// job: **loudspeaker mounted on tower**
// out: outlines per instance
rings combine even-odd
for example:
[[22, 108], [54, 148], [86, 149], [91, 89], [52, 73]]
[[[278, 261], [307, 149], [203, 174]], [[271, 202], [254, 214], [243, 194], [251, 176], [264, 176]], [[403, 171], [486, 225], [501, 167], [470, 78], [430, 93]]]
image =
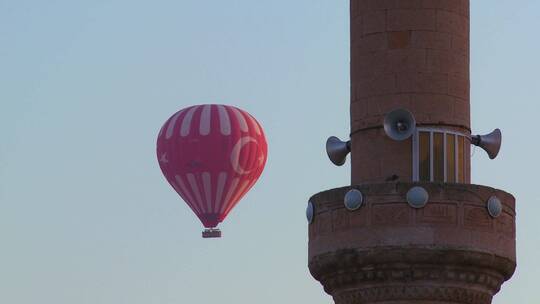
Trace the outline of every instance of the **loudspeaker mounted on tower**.
[[483, 135], [475, 135], [471, 137], [471, 142], [472, 144], [481, 148], [486, 151], [490, 159], [495, 159], [497, 156], [500, 150], [502, 142], [502, 134], [501, 130], [497, 128], [489, 134]]
[[327, 139], [326, 144], [326, 151], [328, 156], [332, 163], [337, 166], [341, 166], [345, 163], [347, 155], [350, 153], [351, 149], [350, 145], [350, 141], [345, 142], [334, 136], [332, 136]]
[[407, 139], [413, 135], [416, 129], [416, 121], [412, 113], [406, 109], [402, 108], [391, 111], [385, 116], [384, 123], [384, 130], [388, 137], [394, 140], [398, 141], [402, 141]]

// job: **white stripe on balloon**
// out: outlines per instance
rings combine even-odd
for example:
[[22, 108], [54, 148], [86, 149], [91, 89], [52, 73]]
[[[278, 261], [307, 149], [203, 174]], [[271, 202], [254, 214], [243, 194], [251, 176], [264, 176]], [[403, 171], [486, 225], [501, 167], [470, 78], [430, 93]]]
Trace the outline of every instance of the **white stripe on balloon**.
[[234, 107], [230, 107], [231, 111], [232, 110], [236, 117], [238, 121], [240, 129], [243, 132], [247, 132], [248, 130], [248, 126], [244, 117], [238, 109]]
[[200, 106], [193, 106], [187, 113], [184, 117], [182, 123], [180, 133], [182, 137], [184, 137], [188, 136], [190, 132], [191, 124], [194, 113], [199, 107]]
[[165, 125], [168, 123], [166, 122], [161, 128], [159, 132], [158, 137], [161, 137], [165, 129]]
[[209, 213], [209, 210], [205, 210], [204, 205], [202, 202], [202, 199], [201, 194], [198, 187], [196, 179], [194, 174], [190, 173], [188, 173], [187, 176], [188, 181], [195, 196], [196, 202], [197, 200], [197, 205], [201, 207], [201, 208], [205, 213]]
[[172, 185], [175, 190], [179, 195], [186, 203], [196, 214], [200, 214], [200, 213], [197, 208], [196, 208], [190, 203], [188, 203], [188, 201], [182, 192], [183, 191], [180, 191], [179, 187], [176, 182], [174, 182], [173, 180]]
[[212, 106], [210, 105], [205, 105], [203, 108], [200, 121], [200, 125], [199, 130], [201, 135], [205, 136], [209, 134], [210, 133], [211, 125], [211, 112]]
[[195, 203], [192, 196], [191, 195], [182, 179], [179, 175], [175, 175], [175, 178], [177, 183], [180, 188], [181, 191], [180, 192], [186, 196], [187, 200], [184, 198], [187, 204], [191, 206], [200, 214], [202, 213], [201, 211]]
[[246, 180], [248, 181], [244, 181], [238, 190], [235, 196], [231, 198], [231, 200], [227, 202], [227, 207], [222, 214], [227, 214], [234, 206], [234, 204], [233, 203], [238, 201], [241, 197], [241, 196], [248, 186], [252, 181]]
[[183, 109], [182, 111], [177, 112], [171, 119], [168, 125], [166, 133], [166, 139], [170, 139], [172, 137], [174, 129], [175, 128], [178, 117], [183, 113]]
[[205, 196], [206, 201], [208, 209], [208, 212], [211, 213], [213, 209], [212, 207], [211, 184], [211, 176], [209, 172], [203, 172], [202, 174], [202, 178]]
[[220, 172], [218, 179], [218, 181], [216, 195], [213, 211], [214, 213], [218, 213], [218, 206], [220, 206], [221, 201], [224, 187], [227, 180], [227, 173], [225, 172]]
[[219, 114], [220, 122], [220, 128], [222, 135], [226, 135], [227, 136], [231, 134], [231, 128], [230, 119], [228, 114], [224, 106], [220, 105], [217, 105]]
[[261, 131], [260, 127], [258, 123], [251, 115], [247, 114], [245, 115], [248, 117], [252, 124], [255, 130], [255, 132], [259, 135], [261, 135]]
[[227, 205], [227, 204], [230, 200], [239, 182], [239, 178], [234, 178], [231, 183], [227, 194], [220, 207], [220, 214], [223, 214], [223, 211], [226, 209]]

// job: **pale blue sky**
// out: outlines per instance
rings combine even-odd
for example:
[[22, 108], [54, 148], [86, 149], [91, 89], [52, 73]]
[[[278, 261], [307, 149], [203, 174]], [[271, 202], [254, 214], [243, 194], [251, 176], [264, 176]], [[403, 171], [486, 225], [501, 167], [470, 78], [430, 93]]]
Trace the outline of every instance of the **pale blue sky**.
[[[0, 0], [0, 302], [14, 304], [93, 304], [260, 303], [333, 303], [307, 271], [307, 227], [304, 214], [307, 198], [317, 191], [348, 184], [350, 167], [336, 168], [327, 161], [323, 147], [327, 135], [348, 135], [348, 1], [317, 0], [273, 1], [226, 0], [134, 1], [120, 0], [66, 1]], [[540, 167], [537, 156], [540, 146], [538, 139], [540, 44], [537, 33], [540, 26], [540, 2], [536, 0], [506, 1], [474, 0], [472, 4], [472, 129], [484, 134], [499, 126], [505, 134], [501, 156], [493, 162], [480, 150], [473, 157], [473, 182], [506, 189], [517, 197], [519, 268], [511, 283], [506, 284], [494, 303], [539, 303], [537, 276], [540, 269], [540, 195], [536, 186]], [[200, 238], [201, 225], [162, 177], [155, 158], [155, 138], [162, 123], [176, 110], [195, 103], [230, 103], [252, 112], [266, 129], [270, 150], [269, 161], [261, 180], [232, 213], [223, 227], [224, 239], [208, 241]]]

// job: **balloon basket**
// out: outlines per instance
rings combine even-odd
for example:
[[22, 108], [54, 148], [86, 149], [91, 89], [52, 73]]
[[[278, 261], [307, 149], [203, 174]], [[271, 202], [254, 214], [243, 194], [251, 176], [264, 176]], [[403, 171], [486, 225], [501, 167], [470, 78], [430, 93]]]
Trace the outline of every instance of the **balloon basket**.
[[213, 228], [209, 229], [205, 229], [202, 233], [202, 237], [205, 238], [221, 238], [221, 230], [216, 228]]

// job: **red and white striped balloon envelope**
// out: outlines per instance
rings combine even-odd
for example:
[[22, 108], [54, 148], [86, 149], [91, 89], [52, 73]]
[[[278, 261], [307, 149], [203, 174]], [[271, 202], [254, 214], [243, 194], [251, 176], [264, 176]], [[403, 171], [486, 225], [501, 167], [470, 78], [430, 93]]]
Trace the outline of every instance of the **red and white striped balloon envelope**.
[[207, 104], [193, 106], [180, 110], [167, 120], [161, 129], [157, 142], [157, 156], [161, 170], [170, 184], [198, 217], [207, 229], [202, 237], [216, 237], [222, 235], [216, 228], [226, 217], [239, 201], [254, 185], [263, 171], [267, 158], [267, 144], [263, 129], [253, 116], [238, 108], [226, 105]]

